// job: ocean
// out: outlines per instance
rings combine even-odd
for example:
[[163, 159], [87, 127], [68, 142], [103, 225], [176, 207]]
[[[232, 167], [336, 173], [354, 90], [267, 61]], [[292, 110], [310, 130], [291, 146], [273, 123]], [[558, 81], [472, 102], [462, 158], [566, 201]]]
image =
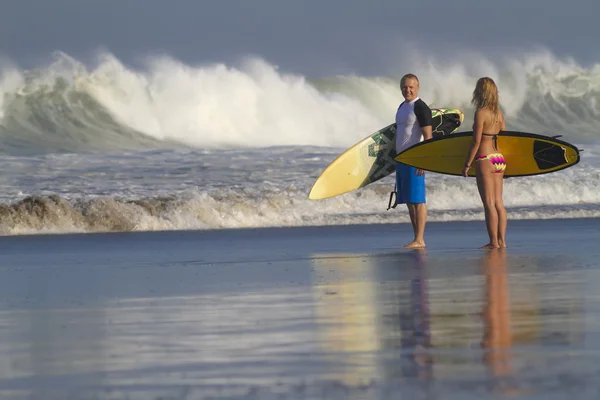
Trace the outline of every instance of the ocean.
[[[133, 67], [107, 52], [99, 53], [93, 62], [81, 61], [57, 51], [50, 62], [25, 70], [7, 62], [1, 63], [0, 72], [0, 232], [5, 235], [48, 233], [206, 229], [408, 222], [407, 212], [387, 211], [388, 194], [394, 189], [393, 175], [355, 192], [325, 200], [311, 201], [306, 198], [312, 184], [325, 167], [346, 148], [393, 121], [395, 110], [402, 98], [397, 79], [408, 70], [398, 70], [396, 76], [335, 75], [313, 78], [284, 70], [260, 57], [248, 57], [236, 64], [189, 64], [167, 55], [146, 57], [144, 65]], [[433, 107], [455, 107], [464, 111], [466, 119], [459, 131], [471, 129], [473, 111], [469, 100], [477, 77], [487, 75], [497, 80], [508, 129], [559, 136], [583, 149], [580, 164], [566, 170], [542, 176], [506, 179], [505, 200], [510, 219], [587, 218], [600, 216], [600, 140], [599, 131], [600, 67], [582, 67], [571, 59], [561, 59], [546, 50], [497, 62], [483, 58], [476, 64], [468, 53], [464, 61], [425, 63], [416, 72], [421, 80], [420, 96]], [[483, 215], [474, 180], [433, 174], [427, 175], [429, 221], [483, 220]]]

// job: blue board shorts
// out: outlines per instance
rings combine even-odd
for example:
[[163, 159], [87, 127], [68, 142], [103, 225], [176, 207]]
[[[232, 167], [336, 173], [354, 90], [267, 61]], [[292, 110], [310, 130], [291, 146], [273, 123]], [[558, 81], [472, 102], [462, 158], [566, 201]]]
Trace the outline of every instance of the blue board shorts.
[[416, 168], [400, 163], [396, 163], [396, 189], [397, 193], [396, 198], [396, 204], [403, 204], [412, 203], [410, 204], [426, 203], [425, 186], [425, 174], [420, 176], [416, 174]]

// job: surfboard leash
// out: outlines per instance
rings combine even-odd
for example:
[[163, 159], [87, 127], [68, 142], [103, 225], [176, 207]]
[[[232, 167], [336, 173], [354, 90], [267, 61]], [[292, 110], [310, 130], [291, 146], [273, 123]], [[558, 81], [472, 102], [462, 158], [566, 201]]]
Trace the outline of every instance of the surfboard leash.
[[398, 202], [394, 201], [394, 205], [392, 207], [392, 201], [395, 196], [396, 196], [397, 199], [397, 187], [395, 184], [394, 189], [395, 190], [391, 192], [389, 198], [388, 206], [387, 210], [393, 209], [397, 207], [397, 203]]

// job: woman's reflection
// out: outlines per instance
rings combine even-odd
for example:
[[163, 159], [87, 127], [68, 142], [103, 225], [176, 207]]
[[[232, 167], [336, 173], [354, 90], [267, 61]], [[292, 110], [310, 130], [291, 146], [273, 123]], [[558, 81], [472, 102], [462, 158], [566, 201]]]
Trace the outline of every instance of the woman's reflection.
[[484, 308], [482, 314], [484, 325], [483, 338], [481, 345], [484, 350], [483, 360], [494, 378], [506, 378], [512, 374], [510, 350], [512, 346], [512, 338], [510, 314], [509, 293], [507, 275], [506, 249], [494, 249], [486, 252], [483, 264], [483, 274], [485, 278], [485, 295]]

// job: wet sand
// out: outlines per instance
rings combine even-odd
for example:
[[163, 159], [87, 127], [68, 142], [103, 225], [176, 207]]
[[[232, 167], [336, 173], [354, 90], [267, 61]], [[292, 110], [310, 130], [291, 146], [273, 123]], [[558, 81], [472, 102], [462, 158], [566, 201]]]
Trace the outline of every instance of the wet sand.
[[409, 225], [380, 225], [205, 231], [0, 237], [0, 399], [269, 399], [528, 398], [599, 398], [600, 348], [600, 221], [593, 219], [570, 220], [509, 221], [508, 250], [479, 250], [486, 240], [483, 222], [428, 224], [426, 251], [405, 250], [399, 247], [411, 240]]

